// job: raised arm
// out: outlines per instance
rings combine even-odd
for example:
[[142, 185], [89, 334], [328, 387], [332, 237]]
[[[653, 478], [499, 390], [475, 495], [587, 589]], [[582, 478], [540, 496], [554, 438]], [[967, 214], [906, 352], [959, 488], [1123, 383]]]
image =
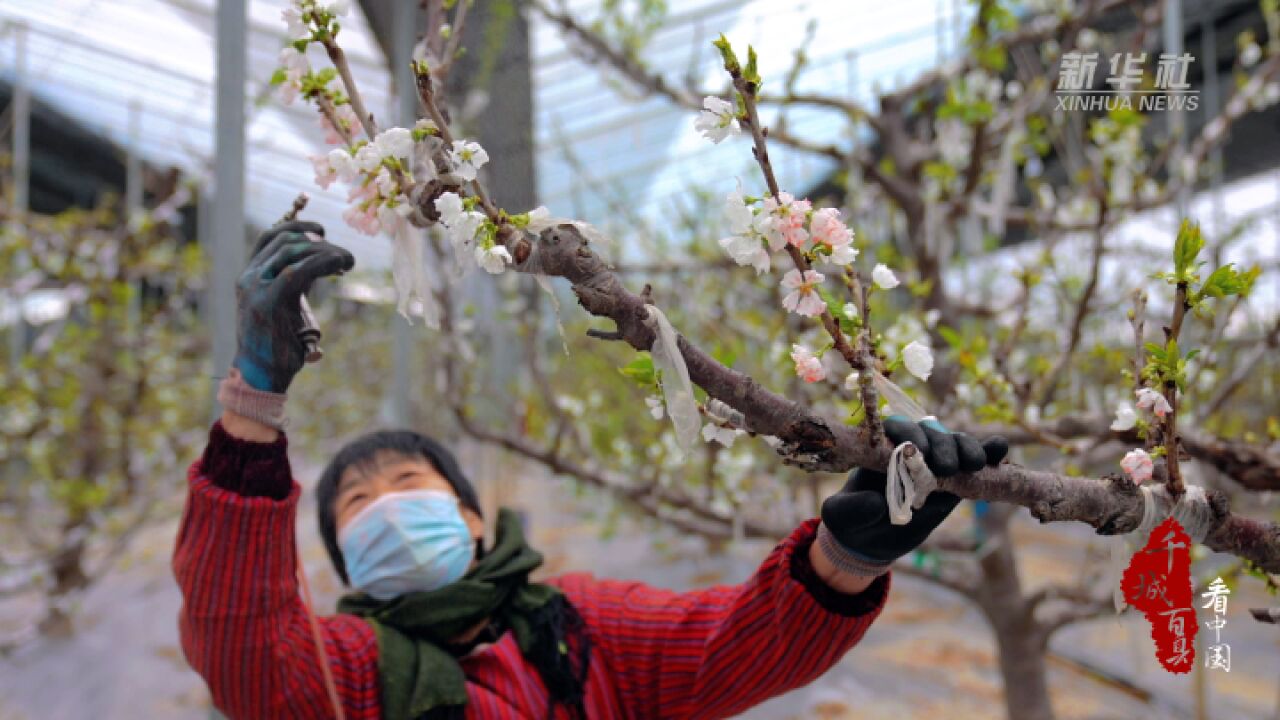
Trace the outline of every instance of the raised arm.
[[594, 649], [610, 677], [617, 701], [633, 718], [702, 719], [730, 717], [783, 692], [806, 685], [826, 671], [860, 640], [884, 606], [890, 584], [889, 574], [878, 576], [861, 594], [845, 595], [826, 585], [812, 569], [809, 554], [819, 522], [811, 519], [773, 549], [751, 578], [743, 583], [684, 593], [656, 589], [636, 582], [598, 581], [583, 575], [569, 575], [557, 580], [587, 621]]
[[189, 490], [173, 557], [173, 569], [183, 595], [179, 624], [182, 647], [189, 663], [206, 680], [216, 706], [234, 718], [327, 717], [333, 714], [316, 635], [320, 639], [347, 718], [378, 718], [376, 638], [369, 624], [350, 616], [319, 618], [315, 627], [298, 592], [295, 523], [300, 488], [292, 477], [283, 432], [285, 390], [303, 363], [303, 348], [297, 336], [300, 297], [317, 278], [351, 268], [351, 254], [323, 241], [323, 229], [311, 223], [286, 223], [264, 234], [238, 284], [239, 348], [231, 370], [218, 391], [225, 413], [212, 429], [204, 454], [188, 470]]

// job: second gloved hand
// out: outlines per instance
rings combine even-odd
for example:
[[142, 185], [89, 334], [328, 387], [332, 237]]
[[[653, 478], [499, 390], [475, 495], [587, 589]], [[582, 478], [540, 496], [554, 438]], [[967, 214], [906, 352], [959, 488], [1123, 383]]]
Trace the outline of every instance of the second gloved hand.
[[344, 272], [354, 267], [354, 258], [347, 250], [322, 240], [313, 242], [306, 234], [311, 233], [323, 239], [324, 229], [320, 224], [294, 221], [280, 224], [263, 233], [245, 270], [237, 281], [238, 349], [233, 364], [248, 385], [257, 390], [273, 393], [284, 393], [305, 362], [305, 347], [298, 334], [303, 325], [301, 314], [301, 298], [319, 278]]
[[[821, 551], [839, 568], [856, 575], [875, 575], [883, 573], [893, 561], [919, 546], [961, 501], [959, 495], [935, 489], [905, 525], [891, 524], [886, 492], [886, 473], [860, 468], [851, 473], [844, 487], [825, 501], [821, 509], [822, 525], [817, 536]], [[913, 423], [896, 415], [884, 420], [885, 434], [895, 447], [904, 442], [911, 442], [921, 451], [926, 464], [936, 477], [946, 477], [962, 472], [974, 472], [988, 465], [998, 465], [1008, 452], [1008, 442], [1002, 437], [993, 437], [982, 443], [963, 433], [950, 433], [934, 420]]]

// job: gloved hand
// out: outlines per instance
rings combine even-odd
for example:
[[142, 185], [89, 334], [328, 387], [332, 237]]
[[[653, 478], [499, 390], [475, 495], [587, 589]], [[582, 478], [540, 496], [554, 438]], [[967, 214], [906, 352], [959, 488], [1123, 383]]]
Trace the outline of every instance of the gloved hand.
[[292, 221], [276, 225], [261, 235], [245, 270], [237, 281], [238, 347], [233, 364], [247, 384], [256, 390], [283, 394], [304, 364], [306, 348], [297, 335], [302, 326], [300, 299], [316, 279], [350, 270], [354, 265], [354, 258], [347, 250], [324, 241], [312, 241], [305, 233], [313, 233], [323, 239], [324, 227], [315, 223]]
[[[911, 520], [903, 525], [892, 525], [885, 493], [886, 473], [860, 468], [852, 472], [844, 488], [824, 501], [821, 511], [822, 524], [818, 533], [820, 548], [837, 567], [857, 575], [877, 575], [883, 573], [893, 561], [919, 546], [961, 501], [959, 496], [939, 489], [931, 492], [921, 507], [913, 512]], [[988, 465], [998, 465], [1008, 452], [1008, 443], [1003, 437], [995, 436], [982, 443], [963, 433], [949, 433], [935, 419], [913, 423], [900, 416], [891, 416], [884, 421], [884, 432], [894, 446], [909, 441], [921, 451], [926, 464], [936, 477], [945, 477], [962, 472], [974, 472]]]

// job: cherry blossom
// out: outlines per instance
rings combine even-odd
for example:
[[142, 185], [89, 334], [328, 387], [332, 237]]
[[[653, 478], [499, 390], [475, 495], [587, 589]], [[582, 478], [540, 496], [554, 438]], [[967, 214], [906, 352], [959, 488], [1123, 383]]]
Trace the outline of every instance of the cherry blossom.
[[1150, 455], [1143, 449], [1134, 449], [1125, 455], [1120, 464], [1122, 468], [1137, 485], [1152, 478], [1154, 466], [1154, 462]]
[[380, 225], [377, 215], [377, 209], [371, 202], [360, 205], [353, 205], [343, 212], [343, 219], [352, 227], [363, 234], [374, 235], [380, 231]]
[[794, 343], [792, 347], [791, 357], [795, 364], [796, 374], [809, 383], [818, 382], [826, 378], [826, 372], [820, 359], [805, 347]]
[[1138, 409], [1147, 410], [1151, 412], [1158, 417], [1162, 418], [1173, 410], [1172, 409], [1166, 398], [1158, 392], [1150, 388], [1141, 388], [1135, 391], [1137, 398], [1136, 405]]
[[359, 171], [352, 156], [349, 151], [343, 148], [335, 148], [328, 153], [326, 160], [340, 181], [347, 183], [351, 183], [358, 177]]
[[743, 235], [752, 231], [753, 227], [754, 212], [751, 206], [746, 203], [742, 193], [740, 189], [727, 195], [723, 210], [724, 216], [729, 225], [730, 232], [736, 235]]
[[412, 152], [414, 143], [410, 129], [405, 128], [393, 127], [385, 130], [376, 137], [373, 144], [382, 157], [408, 158]]
[[467, 181], [475, 181], [478, 169], [487, 163], [489, 158], [486, 151], [476, 142], [464, 140], [456, 140], [449, 154], [450, 159], [454, 165], [456, 174]]
[[[464, 248], [470, 245], [485, 221], [485, 216], [478, 212], [466, 210], [461, 198], [455, 193], [443, 193], [435, 202], [435, 206], [441, 217], [441, 223], [446, 226], [449, 238], [456, 248]], [[511, 261], [509, 256], [506, 261]]]
[[872, 277], [876, 285], [883, 289], [892, 289], [898, 286], [900, 283], [893, 271], [884, 264], [877, 264], [872, 272]]
[[297, 7], [290, 7], [282, 10], [281, 15], [287, 27], [286, 31], [289, 38], [296, 39], [309, 38], [311, 34], [310, 29], [302, 18], [302, 13]]
[[367, 172], [371, 172], [378, 168], [382, 163], [383, 157], [376, 146], [372, 144], [364, 144], [357, 151], [354, 158], [357, 166], [361, 171]]
[[783, 192], [776, 198], [769, 197], [764, 200], [764, 212], [775, 220], [773, 230], [780, 234], [784, 241], [802, 250], [806, 250], [810, 240], [809, 232], [804, 228], [811, 208], [811, 203], [807, 200], [795, 200], [791, 194]]
[[664, 416], [664, 406], [662, 398], [656, 395], [650, 395], [644, 399], [651, 415], [656, 420], [662, 420]]
[[740, 130], [732, 104], [718, 97], [709, 96], [704, 99], [703, 108], [694, 124], [695, 129], [708, 139], [717, 144], [732, 134], [738, 134]]
[[708, 442], [718, 442], [726, 448], [733, 446], [734, 442], [743, 431], [735, 428], [721, 427], [713, 423], [706, 423], [702, 430], [702, 437]]
[[750, 236], [730, 236], [719, 240], [718, 242], [738, 265], [753, 266], [758, 274], [766, 272], [770, 269], [771, 261], [769, 252], [764, 246], [761, 238]]
[[1111, 431], [1122, 432], [1132, 429], [1136, 424], [1137, 418], [1137, 412], [1126, 402], [1121, 402], [1118, 406], [1115, 414], [1115, 418], [1110, 427]]
[[284, 79], [277, 89], [277, 96], [283, 104], [290, 105], [296, 100], [300, 92], [302, 79], [312, 71], [305, 54], [300, 52], [292, 46], [286, 46], [280, 51], [279, 62], [284, 72]]
[[814, 317], [822, 314], [827, 305], [815, 288], [826, 279], [822, 274], [812, 270], [802, 272], [795, 269], [788, 271], [781, 282], [781, 286], [792, 291], [783, 298], [783, 305], [785, 309], [803, 316]]
[[851, 371], [846, 377], [844, 381], [844, 386], [846, 390], [856, 391], [859, 387], [860, 374], [856, 371]]
[[315, 176], [315, 182], [326, 190], [338, 177], [327, 156], [310, 156]]
[[475, 247], [475, 256], [477, 263], [485, 270], [491, 274], [502, 274], [506, 268], [506, 264], [511, 262], [512, 258], [506, 247], [496, 244], [488, 248]]
[[911, 341], [902, 351], [902, 359], [907, 370], [921, 380], [927, 380], [933, 370], [934, 360], [930, 347], [917, 341]]

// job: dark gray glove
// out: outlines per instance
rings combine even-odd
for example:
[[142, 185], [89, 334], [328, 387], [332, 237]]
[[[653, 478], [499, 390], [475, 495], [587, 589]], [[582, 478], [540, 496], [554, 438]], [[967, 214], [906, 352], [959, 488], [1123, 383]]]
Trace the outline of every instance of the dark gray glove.
[[[845, 486], [824, 502], [821, 511], [822, 522], [843, 550], [856, 559], [872, 565], [887, 565], [918, 547], [961, 501], [959, 495], [935, 489], [905, 525], [891, 524], [885, 492], [886, 473], [860, 468], [851, 473]], [[884, 421], [885, 434], [895, 446], [910, 441], [922, 452], [926, 464], [936, 477], [946, 477], [962, 472], [974, 472], [988, 465], [998, 465], [1008, 452], [1008, 443], [1003, 437], [995, 436], [982, 443], [963, 433], [950, 433], [933, 419], [913, 423], [899, 416], [891, 416]]]
[[324, 228], [316, 223], [292, 221], [277, 225], [260, 235], [248, 265], [237, 282], [238, 350], [233, 362], [247, 384], [255, 389], [273, 393], [284, 393], [305, 362], [306, 348], [297, 335], [303, 325], [300, 300], [316, 279], [349, 271], [354, 265], [354, 258], [347, 250], [323, 241], [312, 242], [305, 233], [313, 233], [323, 238]]

